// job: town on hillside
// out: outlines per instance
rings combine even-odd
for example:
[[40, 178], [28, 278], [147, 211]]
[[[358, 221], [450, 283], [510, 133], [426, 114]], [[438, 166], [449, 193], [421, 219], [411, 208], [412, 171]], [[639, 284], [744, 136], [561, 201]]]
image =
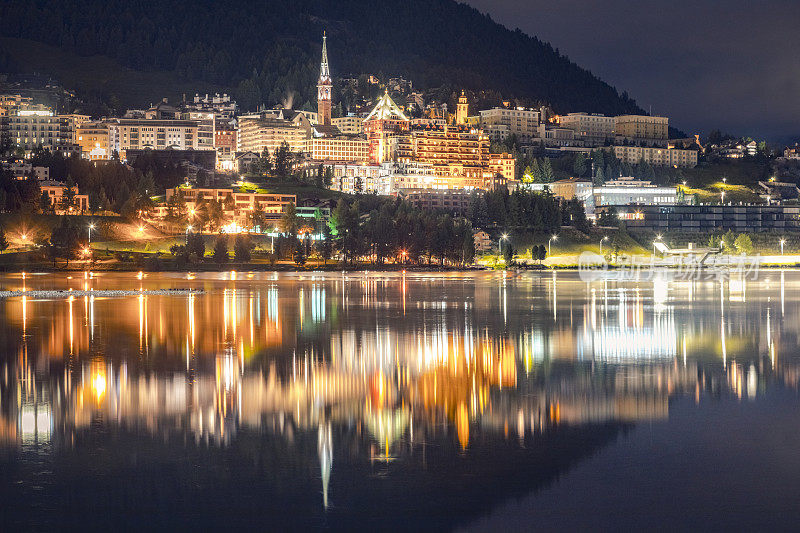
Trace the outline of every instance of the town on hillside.
[[259, 258], [268, 264], [416, 264], [451, 265], [569, 264], [584, 249], [605, 255], [648, 254], [654, 238], [675, 247], [709, 243], [733, 253], [784, 252], [800, 245], [800, 189], [800, 146], [776, 147], [719, 133], [673, 138], [668, 117], [644, 115], [607, 116], [582, 110], [558, 114], [547, 106], [528, 108], [507, 100], [476, 110], [468, 87], [446, 99], [401, 77], [380, 79], [373, 75], [334, 76], [328, 61], [328, 39], [322, 36], [316, 109], [292, 109], [290, 105], [241, 110], [230, 94], [198, 94], [172, 103], [166, 98], [143, 109], [130, 109], [121, 116], [100, 117], [68, 112], [57, 102], [67, 91], [55, 83], [0, 78], [0, 151], [3, 159], [0, 197], [0, 248], [15, 262], [34, 258], [118, 262], [149, 259], [154, 266], [170, 259], [178, 266], [207, 260], [249, 262]]

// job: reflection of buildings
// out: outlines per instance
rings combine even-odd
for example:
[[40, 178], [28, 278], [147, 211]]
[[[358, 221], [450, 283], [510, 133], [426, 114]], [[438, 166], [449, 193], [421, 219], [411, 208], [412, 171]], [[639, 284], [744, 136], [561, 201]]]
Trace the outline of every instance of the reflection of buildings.
[[[269, 435], [313, 466], [324, 507], [336, 499], [338, 453], [382, 469], [393, 462], [435, 458], [427, 444], [465, 454], [489, 442], [507, 442], [509, 447], [538, 446], [542, 437], [567, 430], [667, 418], [673, 398], [723, 394], [744, 399], [759, 396], [771, 382], [796, 388], [800, 375], [797, 364], [788, 357], [800, 336], [795, 305], [784, 305], [786, 282], [777, 274], [755, 286], [739, 283], [657, 281], [584, 283], [565, 274], [479, 278], [468, 284], [458, 276], [311, 274], [294, 277], [232, 273], [215, 282], [173, 276], [129, 278], [134, 285], [205, 286], [208, 293], [189, 297], [85, 298], [54, 301], [15, 299], [2, 302], [5, 336], [0, 342], [5, 357], [0, 360], [0, 445], [71, 447], [93, 428], [104, 427], [159, 440], [226, 446], [253, 435]], [[88, 276], [58, 282], [64, 286], [105, 288], [121, 278]], [[10, 287], [55, 283], [30, 277], [10, 279]], [[304, 438], [313, 443], [305, 447], [296, 444]]]

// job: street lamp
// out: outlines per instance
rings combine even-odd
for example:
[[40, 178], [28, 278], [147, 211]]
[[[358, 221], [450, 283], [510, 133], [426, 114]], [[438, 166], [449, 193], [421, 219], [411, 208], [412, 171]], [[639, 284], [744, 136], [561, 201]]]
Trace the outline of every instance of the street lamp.
[[553, 240], [557, 240], [558, 236], [559, 235], [552, 235], [552, 236], [548, 241], [548, 255], [551, 255], [551, 243]]
[[656, 249], [656, 244], [662, 240], [662, 235], [658, 234], [657, 236], [656, 234], [656, 238], [653, 243], [653, 259], [655, 259]]
[[508, 239], [508, 234], [504, 233], [505, 234], [502, 234], [500, 239], [499, 242], [499, 250], [501, 256], [502, 254], [502, 241]]
[[604, 241], [608, 240], [608, 236], [604, 236], [600, 241], [600, 254], [602, 257], [602, 251], [603, 241]]
[[92, 230], [96, 227], [95, 226], [93, 223], [88, 225], [88, 242], [91, 243], [91, 234]]
[[781, 254], [782, 256], [784, 253], [784, 246], [786, 241], [783, 237], [779, 242], [780, 242]]
[[191, 225], [187, 225], [186, 232], [186, 243], [188, 246], [188, 236], [189, 232], [193, 229]]
[[144, 227], [143, 225], [139, 225], [138, 230], [139, 233], [142, 234], [144, 233]]
[[727, 181], [727, 178], [725, 177], [723, 177], [722, 180], [725, 185]]

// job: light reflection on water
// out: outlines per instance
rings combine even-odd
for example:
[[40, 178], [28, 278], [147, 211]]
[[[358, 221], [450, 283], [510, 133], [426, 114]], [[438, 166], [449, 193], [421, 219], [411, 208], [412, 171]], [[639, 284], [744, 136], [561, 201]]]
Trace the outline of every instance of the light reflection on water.
[[[0, 517], [14, 525], [79, 525], [85, 518], [70, 507], [102, 510], [95, 524], [112, 523], [115, 512], [140, 525], [139, 505], [158, 507], [156, 528], [189, 523], [255, 525], [253, 510], [218, 509], [211, 518], [196, 508], [187, 516], [186, 500], [203, 500], [199, 493], [236, 495], [246, 487], [255, 496], [292, 506], [276, 523], [339, 527], [356, 523], [400, 527], [410, 523], [392, 521], [430, 505], [423, 527], [454, 527], [510, 498], [536, 489], [641, 422], [669, 420], [671, 401], [690, 397], [700, 410], [705, 400], [755, 401], [769, 389], [797, 389], [800, 273], [774, 271], [757, 282], [676, 281], [660, 278], [648, 282], [581, 281], [576, 273], [474, 274], [259, 273], [10, 275], [0, 279], [4, 289], [204, 288], [206, 294], [46, 300], [24, 297], [0, 302], [0, 467], [6, 500], [16, 503]], [[168, 479], [175, 492], [151, 494], [146, 487]], [[395, 514], [365, 512], [365, 505], [396, 505]], [[495, 488], [489, 497], [464, 486], [464, 480]], [[112, 495], [92, 501], [97, 480]], [[508, 486], [516, 471], [527, 476]], [[462, 497], [462, 509], [450, 499]], [[450, 489], [447, 498], [436, 487]]]

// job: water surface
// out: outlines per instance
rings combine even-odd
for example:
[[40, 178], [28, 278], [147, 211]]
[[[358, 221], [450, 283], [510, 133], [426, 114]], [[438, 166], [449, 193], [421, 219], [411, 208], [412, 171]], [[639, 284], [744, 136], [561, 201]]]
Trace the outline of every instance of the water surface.
[[800, 372], [800, 271], [767, 271], [752, 279], [679, 281], [666, 274], [637, 281], [582, 281], [576, 273], [371, 273], [35, 274], [0, 276], [0, 289], [203, 288], [205, 294], [44, 300], [19, 297], [0, 303], [0, 529], [163, 529], [178, 528], [446, 530], [450, 529], [795, 528], [800, 516], [800, 405], [797, 389]]

